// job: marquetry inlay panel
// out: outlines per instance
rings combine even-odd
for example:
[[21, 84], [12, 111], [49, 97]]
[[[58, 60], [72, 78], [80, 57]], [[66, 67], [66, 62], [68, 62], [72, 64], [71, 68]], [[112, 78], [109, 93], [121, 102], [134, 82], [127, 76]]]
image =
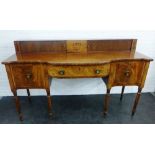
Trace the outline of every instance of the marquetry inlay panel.
[[67, 53], [87, 53], [87, 41], [85, 40], [68, 40], [67, 43]]

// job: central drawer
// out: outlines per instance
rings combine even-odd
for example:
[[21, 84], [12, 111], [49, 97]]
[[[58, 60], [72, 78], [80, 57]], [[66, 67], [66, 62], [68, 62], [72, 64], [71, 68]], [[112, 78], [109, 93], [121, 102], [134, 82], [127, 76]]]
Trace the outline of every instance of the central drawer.
[[48, 67], [48, 75], [52, 77], [65, 78], [75, 78], [82, 77], [80, 78], [89, 77], [104, 77], [108, 75], [109, 73], [110, 65], [108, 64], [104, 64], [102, 65], [69, 65], [71, 66], [65, 65], [60, 66], [50, 65]]

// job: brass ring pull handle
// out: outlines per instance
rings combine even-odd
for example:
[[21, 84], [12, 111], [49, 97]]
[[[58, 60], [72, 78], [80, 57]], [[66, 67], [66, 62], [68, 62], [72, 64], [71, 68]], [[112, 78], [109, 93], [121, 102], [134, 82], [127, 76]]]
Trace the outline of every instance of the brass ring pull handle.
[[101, 70], [95, 70], [96, 75], [97, 74], [100, 74]]
[[126, 70], [124, 73], [125, 76], [128, 77], [132, 74], [131, 73], [129, 70]]
[[27, 75], [26, 73], [26, 77], [28, 80], [32, 78], [32, 73], [28, 73]]
[[65, 73], [65, 71], [64, 70], [60, 70], [59, 73], [60, 75], [64, 75]]

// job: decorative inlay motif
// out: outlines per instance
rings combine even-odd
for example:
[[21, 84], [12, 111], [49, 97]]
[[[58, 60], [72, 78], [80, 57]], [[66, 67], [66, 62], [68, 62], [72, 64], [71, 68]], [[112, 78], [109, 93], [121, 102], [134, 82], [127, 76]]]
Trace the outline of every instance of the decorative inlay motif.
[[87, 53], [87, 41], [85, 40], [68, 40], [67, 43], [67, 52], [70, 53]]

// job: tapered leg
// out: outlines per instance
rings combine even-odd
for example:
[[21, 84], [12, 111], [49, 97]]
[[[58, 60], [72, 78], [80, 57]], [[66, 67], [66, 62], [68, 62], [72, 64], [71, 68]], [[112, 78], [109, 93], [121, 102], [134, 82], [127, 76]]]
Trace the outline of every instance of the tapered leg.
[[46, 90], [47, 94], [48, 104], [48, 113], [51, 118], [52, 115], [52, 111], [51, 113], [52, 105], [50, 93], [50, 90]]
[[108, 111], [108, 108], [110, 96], [110, 89], [107, 89], [107, 92], [105, 97], [104, 110], [104, 115], [105, 117]]
[[125, 86], [122, 86], [122, 90], [120, 98], [121, 101], [123, 98], [123, 97]]
[[29, 89], [27, 89], [27, 93], [29, 102], [31, 102], [31, 98]]
[[136, 108], [139, 102], [139, 101], [141, 94], [142, 88], [139, 87], [138, 90], [138, 92], [137, 92], [135, 100], [132, 111], [132, 116], [135, 114]]
[[18, 113], [20, 121], [23, 121], [22, 113], [21, 112], [21, 108], [19, 100], [19, 97], [17, 95], [17, 90], [14, 90], [13, 93], [15, 100], [17, 113]]

